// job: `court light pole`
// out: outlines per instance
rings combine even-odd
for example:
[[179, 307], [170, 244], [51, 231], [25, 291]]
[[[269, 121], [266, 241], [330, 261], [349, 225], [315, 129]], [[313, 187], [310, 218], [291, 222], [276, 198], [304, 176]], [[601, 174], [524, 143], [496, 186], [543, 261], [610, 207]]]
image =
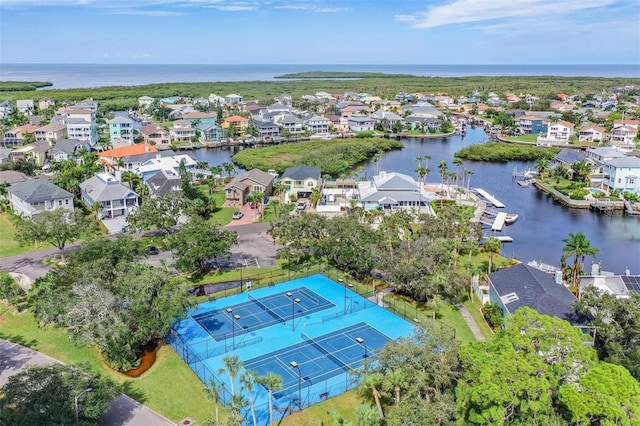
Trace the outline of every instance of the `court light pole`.
[[233, 317], [232, 322], [232, 349], [235, 349], [235, 325], [237, 320], [241, 319], [241, 316], [237, 314], [236, 313]]
[[347, 297], [346, 290], [346, 286], [344, 282], [344, 279], [341, 278], [337, 281], [343, 286], [344, 290], [344, 307], [343, 314], [346, 315], [346, 301]]
[[302, 409], [302, 405], [301, 386], [301, 373], [300, 368], [297, 362], [295, 361], [291, 361], [290, 364], [293, 368], [297, 370], [298, 376], [298, 394], [299, 399], [298, 403], [299, 411], [303, 410]]
[[360, 344], [363, 345], [364, 351], [363, 358], [367, 358], [367, 348], [366, 341], [362, 338], [361, 337], [357, 337], [355, 340]]
[[90, 392], [94, 390], [94, 388], [93, 387], [89, 387], [84, 390], [78, 394], [74, 396], [74, 400], [75, 416], [76, 426], [80, 425], [79, 424], [79, 417], [78, 400], [81, 396], [88, 392]]

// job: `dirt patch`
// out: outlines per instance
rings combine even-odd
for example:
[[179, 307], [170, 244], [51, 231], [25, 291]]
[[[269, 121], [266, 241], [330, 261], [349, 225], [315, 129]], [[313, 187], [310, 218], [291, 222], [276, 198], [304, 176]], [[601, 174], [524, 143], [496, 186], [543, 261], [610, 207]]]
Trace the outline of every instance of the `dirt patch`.
[[123, 373], [129, 377], [138, 377], [148, 370], [155, 363], [156, 359], [156, 346], [145, 348], [144, 352], [141, 358], [141, 364], [136, 368]]

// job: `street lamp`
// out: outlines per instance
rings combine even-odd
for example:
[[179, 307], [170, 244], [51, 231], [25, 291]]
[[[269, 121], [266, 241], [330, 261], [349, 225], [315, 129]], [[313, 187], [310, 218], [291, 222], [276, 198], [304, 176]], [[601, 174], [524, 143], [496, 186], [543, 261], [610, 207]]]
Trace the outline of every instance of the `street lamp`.
[[346, 290], [346, 285], [344, 285], [344, 279], [341, 278], [337, 280], [342, 286], [343, 284], [344, 290], [344, 309], [343, 314], [346, 315], [346, 301], [347, 297]]
[[291, 292], [287, 292], [286, 295], [291, 298], [292, 306], [292, 331], [295, 331], [295, 303], [299, 303], [302, 301], [298, 298], [293, 298], [293, 294]]
[[355, 339], [359, 344], [363, 345], [364, 349], [364, 353], [363, 358], [367, 358], [367, 349], [366, 342], [363, 338], [359, 337], [358, 337]]
[[235, 325], [236, 321], [241, 319], [241, 316], [237, 314], [236, 313], [233, 317], [232, 322], [232, 349], [235, 349]]
[[298, 403], [299, 409], [300, 412], [302, 409], [301, 385], [301, 371], [299, 366], [297, 362], [295, 361], [291, 361], [290, 364], [292, 368], [297, 369], [298, 375], [298, 390], [299, 396], [298, 394], [299, 399]]
[[74, 402], [75, 414], [76, 426], [80, 425], [79, 424], [79, 419], [78, 400], [79, 398], [86, 393], [89, 392], [93, 391], [95, 389], [92, 387], [88, 387], [74, 397]]

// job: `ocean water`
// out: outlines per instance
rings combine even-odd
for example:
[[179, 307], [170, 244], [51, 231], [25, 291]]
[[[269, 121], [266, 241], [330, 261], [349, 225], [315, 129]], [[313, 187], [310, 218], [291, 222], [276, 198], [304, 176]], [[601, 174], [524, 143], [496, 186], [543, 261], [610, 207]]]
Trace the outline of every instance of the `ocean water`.
[[54, 89], [99, 87], [108, 86], [130, 86], [157, 83], [185, 82], [248, 81], [273, 81], [276, 77], [284, 74], [315, 71], [376, 72], [392, 74], [406, 74], [418, 76], [447, 77], [480, 76], [541, 76], [545, 75], [575, 77], [617, 77], [640, 78], [640, 64], [592, 65], [403, 65], [325, 65], [293, 65], [289, 64], [241, 65], [209, 65], [187, 64], [182, 65], [86, 64], [0, 64], [0, 81], [51, 81]]

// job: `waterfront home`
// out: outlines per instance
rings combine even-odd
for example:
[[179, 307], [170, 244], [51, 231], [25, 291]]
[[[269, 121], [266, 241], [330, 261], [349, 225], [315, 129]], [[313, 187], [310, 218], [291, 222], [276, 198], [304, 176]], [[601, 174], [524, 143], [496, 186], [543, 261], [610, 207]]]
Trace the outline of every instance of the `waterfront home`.
[[14, 112], [14, 109], [13, 105], [8, 101], [6, 100], [0, 103], [0, 118], [4, 118], [8, 116]]
[[16, 103], [16, 107], [18, 112], [26, 115], [30, 115], [34, 112], [35, 108], [35, 105], [33, 99], [29, 99], [27, 100], [17, 100]]
[[144, 126], [140, 129], [140, 133], [142, 136], [144, 141], [152, 145], [155, 145], [159, 149], [168, 149], [170, 145], [171, 141], [171, 137], [169, 131], [158, 125], [154, 123], [149, 124]]
[[273, 118], [274, 123], [281, 127], [281, 129], [289, 131], [291, 135], [300, 134], [304, 132], [303, 121], [299, 118], [289, 113], [281, 113]]
[[411, 115], [404, 118], [403, 121], [407, 125], [408, 129], [412, 130], [425, 131], [429, 129], [434, 129], [436, 130], [440, 128], [442, 124], [442, 120], [438, 118], [435, 118]]
[[218, 106], [222, 106], [226, 104], [226, 99], [216, 94], [210, 94], [208, 98], [210, 105]]
[[580, 294], [586, 289], [590, 287], [595, 287], [600, 294], [608, 294], [618, 299], [625, 299], [630, 298], [633, 293], [640, 293], [640, 275], [631, 275], [628, 270], [622, 275], [616, 275], [612, 273], [600, 271], [599, 264], [593, 264], [591, 274], [582, 276], [580, 278], [579, 284]]
[[71, 139], [76, 139], [88, 142], [92, 147], [99, 139], [96, 123], [80, 118], [66, 118], [65, 122], [67, 129], [67, 137]]
[[105, 172], [111, 172], [122, 168], [125, 170], [133, 170], [133, 165], [130, 161], [127, 165], [124, 161], [125, 158], [147, 153], [155, 153], [159, 151], [156, 148], [148, 143], [143, 143], [141, 144], [137, 144], [120, 147], [101, 152], [98, 159], [105, 167]]
[[550, 123], [547, 130], [546, 134], [540, 135], [537, 139], [537, 144], [568, 144], [570, 136], [574, 134], [575, 125], [565, 121], [561, 120], [559, 121]]
[[36, 140], [57, 141], [66, 137], [67, 133], [67, 127], [65, 124], [52, 122], [35, 130], [34, 135]]
[[232, 206], [241, 206], [245, 204], [249, 196], [256, 191], [264, 193], [264, 196], [267, 197], [272, 194], [274, 176], [258, 169], [253, 169], [235, 177], [225, 186], [225, 205]]
[[270, 121], [253, 120], [249, 123], [256, 128], [257, 128], [259, 137], [276, 137], [280, 135], [280, 127], [276, 124]]
[[195, 128], [200, 131], [200, 136], [199, 140], [204, 143], [209, 142], [220, 142], [227, 137], [226, 132], [217, 122], [209, 124], [205, 123], [198, 123]]
[[518, 127], [523, 134], [534, 134], [547, 133], [548, 129], [548, 122], [544, 120], [540, 117], [532, 115], [523, 115], [525, 116], [520, 116], [515, 120]]
[[191, 123], [186, 120], [176, 120], [173, 124], [169, 131], [171, 139], [174, 141], [183, 142], [188, 142], [192, 140], [196, 135], [196, 129], [192, 127]]
[[145, 183], [149, 190], [150, 197], [157, 197], [171, 194], [181, 190], [181, 178], [179, 174], [172, 170], [160, 170], [155, 174], [148, 178]]
[[69, 106], [69, 108], [74, 109], [78, 109], [87, 110], [91, 111], [94, 115], [97, 111], [98, 107], [98, 103], [93, 100], [94, 99], [89, 98], [82, 101], [76, 103]]
[[396, 172], [383, 172], [373, 177], [372, 181], [364, 181], [358, 182], [358, 203], [366, 210], [382, 210], [386, 212], [391, 212], [399, 210], [409, 210], [422, 213], [434, 214], [432, 209], [430, 203], [434, 198], [433, 194], [429, 194], [420, 183], [412, 177], [408, 175]]
[[139, 108], [144, 109], [149, 108], [153, 103], [155, 99], [149, 96], [144, 96], [138, 97], [138, 100]]
[[304, 120], [303, 124], [306, 129], [314, 133], [329, 133], [329, 127], [330, 123], [329, 119], [323, 116], [318, 115], [314, 115]]
[[179, 154], [168, 156], [164, 156], [158, 153], [155, 157], [150, 158], [138, 166], [135, 170], [140, 177], [145, 181], [161, 170], [168, 170], [178, 174], [179, 172], [182, 163], [188, 173], [194, 173], [196, 169], [196, 161], [190, 156], [186, 154]]
[[595, 142], [599, 143], [604, 142], [608, 140], [608, 135], [605, 128], [603, 127], [592, 124], [580, 128], [578, 138], [579, 142]]
[[566, 320], [573, 324], [577, 324], [575, 312], [573, 306], [577, 299], [562, 282], [560, 275], [555, 276], [529, 265], [520, 263], [511, 267], [499, 270], [488, 275], [489, 287], [489, 297], [490, 303], [495, 303], [501, 308], [504, 315], [514, 313], [519, 307], [529, 307], [542, 314]]
[[237, 115], [236, 115], [225, 118], [222, 124], [222, 128], [231, 136], [242, 138], [245, 136], [249, 123], [250, 119]]
[[98, 219], [109, 218], [113, 218], [119, 216], [128, 216], [133, 209], [137, 208], [138, 204], [139, 195], [128, 186], [122, 183], [109, 173], [97, 173], [97, 174], [81, 183], [80, 184], [81, 198], [85, 205], [90, 208], [95, 204], [99, 204], [102, 208], [96, 212]]
[[120, 179], [120, 175], [119, 174], [120, 170], [131, 171], [138, 174], [139, 169], [143, 164], [149, 160], [154, 159], [164, 158], [176, 156], [175, 152], [171, 150], [162, 150], [164, 151], [148, 152], [144, 152], [122, 157], [121, 159], [122, 169], [118, 169], [116, 172], [117, 177]]
[[24, 181], [13, 183], [7, 190], [9, 200], [14, 214], [27, 218], [31, 218], [39, 213], [43, 211], [49, 211], [57, 209], [64, 209], [73, 212], [74, 209], [73, 194], [61, 188], [46, 180], [34, 179], [29, 179]]
[[193, 111], [183, 115], [183, 119], [189, 121], [192, 125], [197, 127], [198, 124], [204, 124], [206, 125], [217, 124], [217, 113], [209, 113], [197, 111]]
[[568, 148], [564, 148], [555, 156], [554, 161], [558, 163], [563, 163], [570, 169], [574, 162], [579, 162], [583, 161], [592, 166], [599, 164], [593, 159], [588, 157], [584, 151], [576, 149]]
[[77, 164], [81, 164], [83, 160], [77, 154], [83, 150], [89, 152], [91, 149], [90, 145], [86, 142], [80, 141], [76, 139], [59, 139], [52, 148], [52, 160], [58, 162], [68, 160], [75, 160]]
[[32, 158], [35, 163], [38, 167], [42, 167], [51, 159], [52, 145], [49, 141], [37, 141], [12, 150], [11, 159], [17, 159], [22, 158], [27, 159]]
[[286, 105], [291, 105], [292, 103], [292, 96], [288, 94], [284, 94], [274, 97], [274, 100], [277, 102], [275, 103]]
[[311, 194], [314, 188], [321, 189], [322, 184], [321, 177], [321, 169], [319, 168], [306, 165], [299, 165], [293, 167], [287, 168], [282, 175], [280, 179], [285, 189], [285, 200], [288, 204], [292, 198], [298, 199], [301, 198], [308, 198]]
[[330, 128], [338, 132], [345, 132], [349, 130], [348, 121], [348, 119], [339, 115], [332, 115], [327, 118], [330, 120]]
[[615, 120], [611, 131], [610, 144], [625, 149], [634, 149], [636, 144], [635, 140], [638, 135], [638, 128], [639, 120], [622, 120]]
[[358, 114], [354, 114], [347, 117], [349, 130], [356, 132], [365, 131], [370, 131], [374, 130], [375, 124], [375, 120], [368, 115]]
[[607, 160], [624, 157], [627, 155], [616, 147], [598, 147], [596, 148], [587, 148], [585, 152], [586, 156], [594, 160], [601, 165]]
[[640, 158], [633, 156], [624, 156], [626, 157], [616, 158], [604, 161], [604, 170], [605, 178], [603, 183], [611, 190], [616, 190], [638, 194], [640, 194]]
[[352, 104], [339, 109], [342, 116], [348, 118], [352, 115], [356, 114], [361, 115], [369, 114], [373, 112], [373, 108], [367, 105], [362, 104], [358, 104], [354, 105]]
[[391, 131], [394, 125], [399, 122], [399, 123], [403, 124], [404, 122], [403, 118], [397, 114], [393, 112], [385, 110], [380, 109], [370, 115], [371, 120], [372, 119], [376, 121], [374, 122], [380, 124], [385, 131]]
[[134, 140], [134, 130], [133, 126], [134, 122], [132, 119], [125, 117], [118, 116], [108, 122], [109, 126], [110, 140], [112, 141], [118, 138], [126, 139], [131, 145]]
[[420, 101], [413, 105], [406, 105], [402, 107], [402, 114], [403, 116], [408, 114], [419, 117], [438, 118], [442, 117], [443, 114], [436, 107], [430, 103], [426, 101]]

